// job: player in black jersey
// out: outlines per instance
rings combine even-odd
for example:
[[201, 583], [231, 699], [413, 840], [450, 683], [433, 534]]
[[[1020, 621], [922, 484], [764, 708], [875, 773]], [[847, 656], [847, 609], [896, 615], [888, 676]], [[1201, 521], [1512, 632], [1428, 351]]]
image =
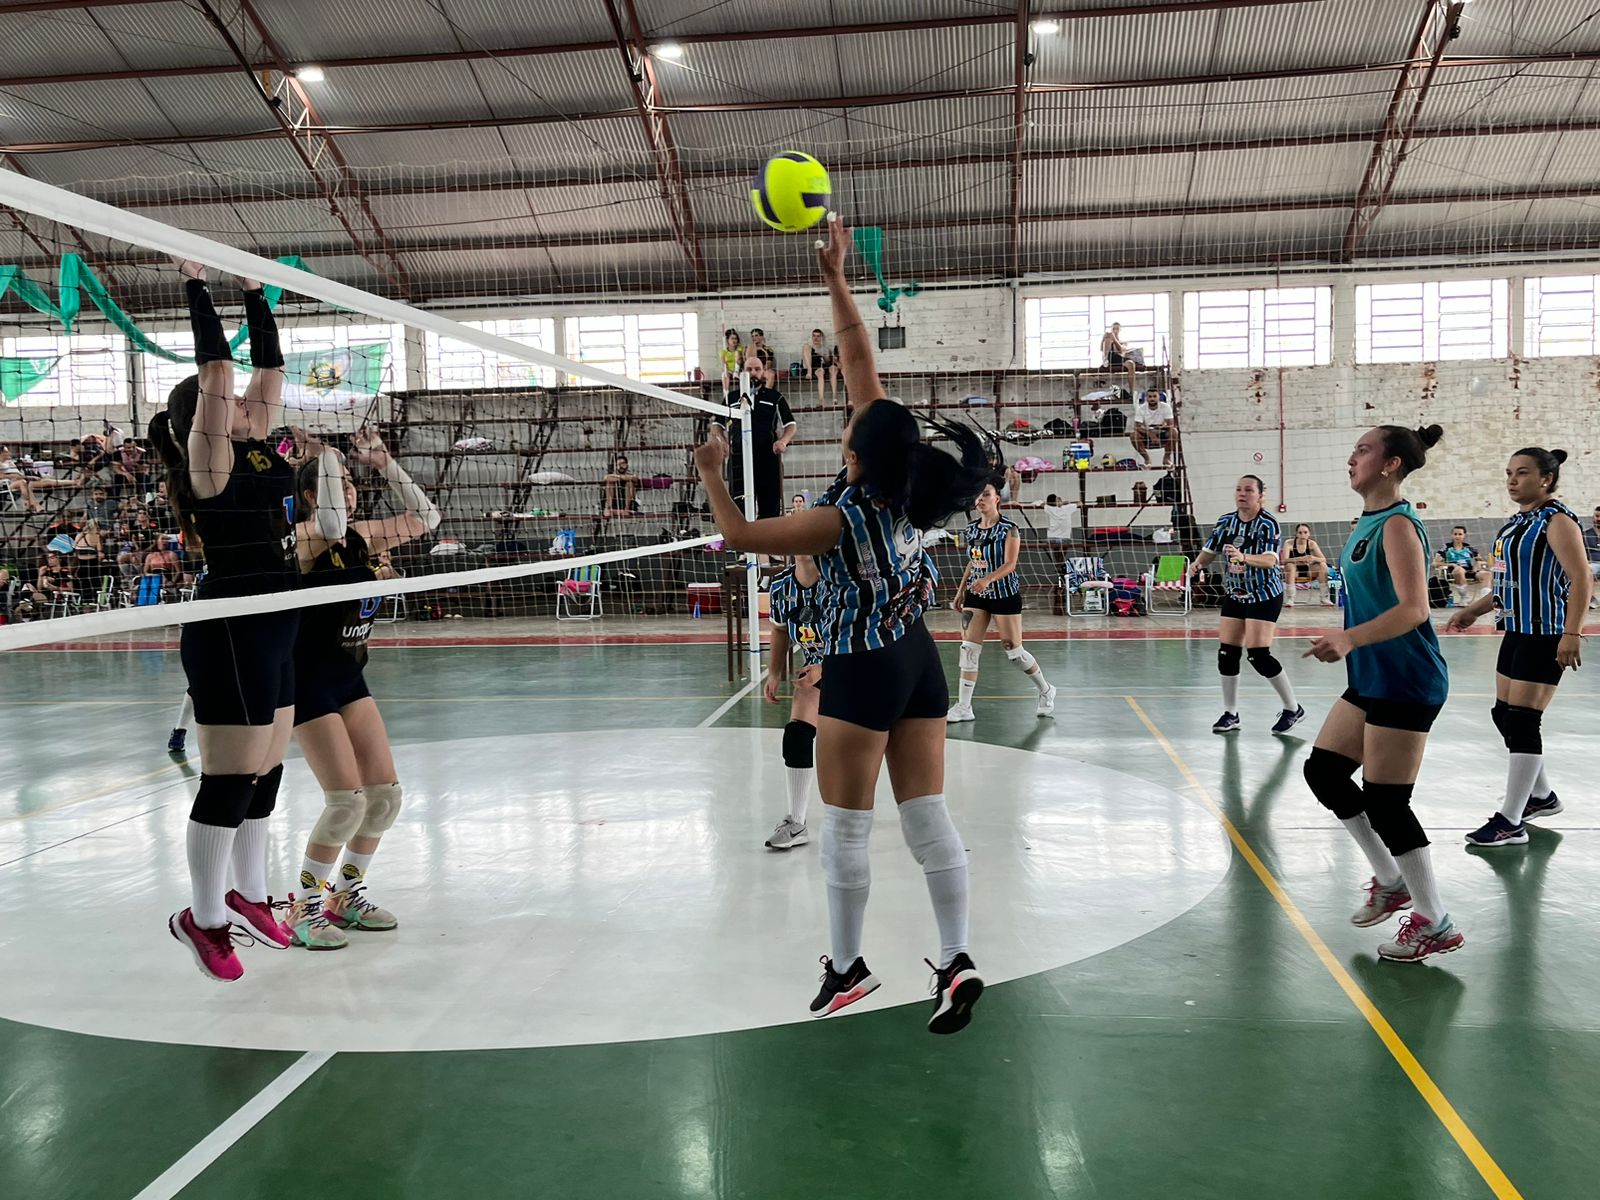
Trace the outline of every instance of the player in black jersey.
[[[368, 640], [381, 597], [306, 608], [296, 643], [295, 735], [324, 793], [325, 806], [309, 836], [296, 896], [287, 921], [294, 944], [315, 950], [338, 949], [346, 944], [344, 930], [385, 931], [396, 928], [396, 918], [364, 896], [362, 882], [381, 839], [400, 813], [402, 795], [384, 722], [364, 679]], [[297, 528], [297, 561], [308, 586], [375, 581], [374, 559], [383, 551], [431, 532], [441, 522], [439, 510], [386, 449], [377, 434], [365, 428], [354, 438], [352, 457], [382, 476], [402, 513], [380, 519], [351, 520], [357, 496], [339, 451], [308, 441], [313, 457], [301, 466], [296, 480], [301, 519]], [[335, 862], [342, 846], [345, 855], [335, 877]]]
[[[203, 974], [227, 983], [244, 972], [234, 949], [234, 918], [241, 918], [255, 938], [282, 948], [289, 940], [266, 889], [266, 822], [276, 803], [293, 715], [293, 644], [299, 616], [283, 612], [191, 622], [181, 629], [181, 656], [193, 703], [202, 774], [188, 823], [187, 854], [193, 893], [192, 905], [169, 918], [170, 933], [191, 950]], [[275, 321], [260, 284], [241, 279], [253, 370], [243, 397], [233, 395], [233, 359], [201, 265], [182, 262], [198, 372], [172, 389], [165, 411], [153, 416], [148, 432], [167, 469], [168, 490], [190, 551], [203, 550], [207, 567], [198, 598], [239, 597], [293, 589], [298, 583], [294, 556], [293, 471], [266, 439], [282, 411], [283, 363]]]

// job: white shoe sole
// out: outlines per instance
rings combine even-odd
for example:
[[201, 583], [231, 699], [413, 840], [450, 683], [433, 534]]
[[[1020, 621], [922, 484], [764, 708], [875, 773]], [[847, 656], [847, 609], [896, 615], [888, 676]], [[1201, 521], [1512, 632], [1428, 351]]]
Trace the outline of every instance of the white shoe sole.
[[1408, 901], [1383, 915], [1362, 919], [1353, 916], [1350, 923], [1357, 928], [1370, 928], [1384, 923], [1394, 916], [1413, 907], [1413, 901]]
[[1509, 846], [1526, 845], [1530, 841], [1525, 831], [1520, 837], [1513, 837], [1492, 842], [1478, 842], [1469, 837], [1464, 838], [1465, 844], [1470, 848], [1475, 848], [1483, 850], [1494, 850]]
[[808, 843], [811, 840], [808, 835], [802, 835], [785, 843], [779, 844], [769, 841], [764, 844], [767, 849], [778, 852], [783, 852]]
[[206, 968], [197, 947], [191, 938], [180, 929], [179, 918], [180, 914], [174, 914], [169, 917], [168, 928], [172, 936], [190, 952], [197, 968], [204, 977], [216, 983], [227, 984], [238, 981], [219, 977]]
[[970, 711], [960, 714], [947, 714], [947, 723], [961, 723], [975, 721], [975, 713]]
[[1381, 947], [1378, 953], [1381, 961], [1402, 964], [1422, 962], [1437, 955], [1450, 953], [1463, 948], [1464, 944], [1464, 939], [1452, 945], [1432, 950], [1425, 954], [1409, 957], [1391, 957], [1383, 954]]

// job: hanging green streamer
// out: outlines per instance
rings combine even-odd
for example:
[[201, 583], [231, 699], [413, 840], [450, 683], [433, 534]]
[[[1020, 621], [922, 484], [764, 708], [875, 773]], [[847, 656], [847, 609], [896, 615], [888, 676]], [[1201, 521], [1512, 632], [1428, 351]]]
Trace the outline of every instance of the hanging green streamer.
[[[64, 333], [71, 335], [85, 296], [138, 350], [174, 362], [188, 362], [190, 357], [164, 348], [142, 330], [111, 296], [104, 284], [77, 254], [67, 254], [61, 258], [58, 281], [59, 303], [53, 303], [44, 287], [22, 274], [19, 266], [0, 266], [0, 299], [10, 292], [34, 310], [56, 319]], [[283, 289], [269, 284], [263, 291], [270, 308], [277, 309]], [[300, 270], [307, 270], [302, 257], [290, 255], [277, 258], [278, 263]], [[229, 340], [230, 348], [237, 349], [249, 339], [248, 327], [241, 327]]]
[[876, 303], [884, 313], [893, 313], [899, 298], [914, 298], [920, 291], [920, 285], [913, 281], [897, 288], [890, 287], [884, 265], [885, 236], [881, 227], [858, 227], [853, 230], [853, 237], [856, 248], [873, 271], [883, 292]]
[[42, 358], [20, 358], [0, 357], [0, 402], [11, 404], [54, 374], [59, 362], [59, 356]]

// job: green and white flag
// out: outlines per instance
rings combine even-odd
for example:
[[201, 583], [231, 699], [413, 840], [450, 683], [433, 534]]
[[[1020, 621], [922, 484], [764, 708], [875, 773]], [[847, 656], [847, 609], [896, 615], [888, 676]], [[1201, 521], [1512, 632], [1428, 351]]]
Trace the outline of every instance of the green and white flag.
[[13, 405], [25, 394], [55, 374], [59, 361], [59, 356], [40, 358], [22, 358], [0, 357], [0, 401], [7, 405]]
[[367, 404], [386, 384], [390, 345], [384, 341], [341, 348], [285, 353], [285, 380], [284, 403], [287, 408], [319, 412], [350, 411]]

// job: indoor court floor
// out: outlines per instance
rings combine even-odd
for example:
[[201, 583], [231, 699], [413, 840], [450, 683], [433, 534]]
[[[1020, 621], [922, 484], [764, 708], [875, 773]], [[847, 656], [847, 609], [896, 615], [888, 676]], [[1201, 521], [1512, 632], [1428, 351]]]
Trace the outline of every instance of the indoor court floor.
[[[1498, 804], [1506, 756], [1489, 720], [1496, 639], [1446, 637], [1454, 691], [1433, 735], [1417, 794], [1446, 900], [1468, 939], [1463, 951], [1414, 966], [1377, 963], [1374, 948], [1394, 927], [1359, 931], [1347, 922], [1368, 873], [1353, 842], [1307, 793], [1300, 766], [1345, 671], [1299, 658], [1306, 639], [1282, 638], [1283, 657], [1310, 716], [1293, 737], [1272, 737], [1273, 693], [1246, 672], [1240, 735], [1210, 733], [1219, 705], [1208, 615], [1148, 636], [1030, 641], [1061, 695], [1054, 721], [1034, 717], [1034, 695], [990, 648], [979, 685], [977, 722], [952, 729], [948, 794], [972, 858], [974, 956], [992, 984], [966, 1033], [939, 1040], [924, 1032], [933, 928], [921, 879], [885, 802], [878, 810], [866, 956], [884, 987], [841, 1017], [818, 1022], [806, 1015], [827, 941], [817, 842], [780, 856], [761, 847], [783, 808], [779, 732], [788, 714], [729, 684], [718, 645], [600, 644], [585, 631], [555, 645], [429, 644], [375, 650], [369, 676], [396, 744], [408, 806], [372, 867], [371, 891], [402, 923], [331, 955], [247, 947], [245, 980], [224, 989], [202, 978], [162, 925], [187, 894], [181, 835], [198, 760], [174, 761], [163, 748], [183, 673], [166, 649], [11, 654], [0, 699], [9, 750], [0, 777], [0, 1196], [10, 1200], [262, 1200], [315, 1193], [357, 1198], [787, 1198], [816, 1197], [1335, 1200], [1591, 1196], [1600, 1130], [1600, 833], [1592, 787], [1598, 662], [1567, 678], [1544, 726], [1550, 773], [1567, 806], [1520, 847], [1469, 854], [1460, 838]], [[280, 804], [273, 877], [288, 882], [320, 795], [294, 757]]]

